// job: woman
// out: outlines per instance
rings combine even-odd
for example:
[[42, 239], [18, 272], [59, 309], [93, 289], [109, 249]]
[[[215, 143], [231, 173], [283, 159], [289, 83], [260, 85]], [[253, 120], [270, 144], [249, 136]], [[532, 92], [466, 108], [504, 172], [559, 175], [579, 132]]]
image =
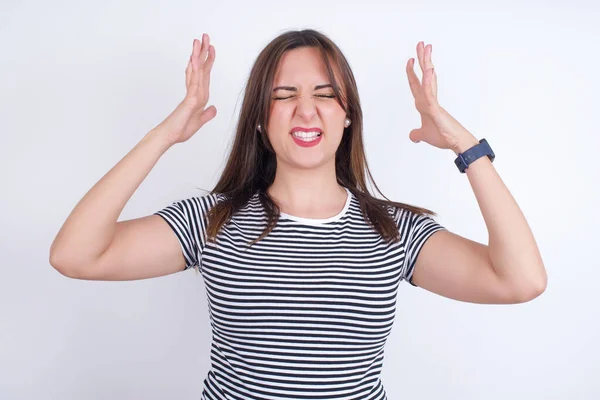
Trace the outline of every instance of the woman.
[[458, 166], [470, 181], [489, 232], [489, 247], [454, 234], [436, 223], [428, 210], [373, 197], [367, 189], [366, 174], [370, 178], [362, 141], [362, 113], [355, 80], [345, 57], [334, 43], [319, 31], [307, 30], [284, 33], [272, 41], [258, 56], [249, 78], [232, 151], [220, 180], [210, 194], [178, 201], [147, 217], [116, 222], [125, 204], [161, 156], [175, 144], [185, 142], [217, 114], [214, 106], [206, 107], [215, 52], [207, 35], [195, 42], [186, 72], [187, 95], [171, 115], [151, 131], [83, 197], [66, 221], [51, 247], [50, 262], [61, 274], [78, 279], [125, 280], [155, 277], [194, 267], [202, 273], [206, 286], [213, 333], [211, 368], [204, 382], [203, 399], [288, 399], [293, 398], [386, 399], [379, 376], [382, 367], [384, 344], [393, 324], [397, 288], [401, 279], [451, 299], [479, 303], [517, 303], [532, 300], [546, 289], [546, 272], [535, 241], [524, 217], [492, 165], [494, 155], [437, 103], [437, 84], [429, 47], [420, 42], [416, 50], [424, 82], [415, 75], [413, 57], [405, 68], [423, 126], [411, 132], [409, 139], [456, 152]]

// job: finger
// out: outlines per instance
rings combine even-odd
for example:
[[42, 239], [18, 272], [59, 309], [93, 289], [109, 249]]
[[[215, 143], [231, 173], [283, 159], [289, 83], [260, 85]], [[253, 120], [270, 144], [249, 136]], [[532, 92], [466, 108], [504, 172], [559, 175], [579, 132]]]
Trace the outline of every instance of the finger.
[[407, 64], [406, 68], [409, 84], [410, 89], [415, 100], [420, 91], [421, 85], [419, 79], [414, 70], [414, 64], [415, 60], [414, 58], [410, 58]]
[[210, 43], [210, 39], [208, 35], [209, 34], [203, 34], [202, 39], [202, 44], [199, 57], [200, 63], [202, 65], [205, 63]]
[[193, 50], [191, 58], [191, 65], [190, 78], [189, 87], [196, 86], [198, 83], [198, 73], [199, 63], [198, 59], [199, 49], [199, 42], [196, 38], [194, 40]]
[[193, 60], [197, 58], [199, 51], [199, 40], [195, 38], [193, 42], [192, 59]]
[[189, 87], [191, 77], [192, 67], [192, 62], [191, 55], [185, 71], [186, 84], [186, 88]]
[[214, 63], [215, 58], [216, 54], [214, 46], [210, 45], [209, 48], [208, 52], [208, 56], [205, 65], [205, 71], [210, 72]]
[[438, 89], [437, 80], [437, 74], [434, 67], [434, 69], [433, 70], [431, 88], [432, 86], [432, 91], [434, 98], [438, 99], [437, 98], [437, 93]]
[[214, 61], [215, 56], [215, 52], [214, 47], [210, 45], [208, 53], [208, 57], [203, 69], [204, 72], [202, 76], [203, 89], [207, 91], [207, 93], [210, 89], [210, 74]]
[[424, 66], [426, 70], [430, 68], [433, 68], [432, 57], [431, 59], [432, 49], [432, 45], [430, 44], [424, 48], [424, 56], [423, 58], [424, 62]]
[[417, 44], [417, 53], [419, 65], [421, 69], [422, 74], [423, 73], [425, 72], [424, 59], [424, 41], [423, 43], [422, 41]]
[[[432, 60], [432, 46], [431, 44], [425, 47], [424, 60], [426, 71], [430, 69], [434, 68], [434, 66]], [[434, 69], [434, 72], [431, 83], [431, 88], [433, 92], [434, 96], [437, 96], [437, 77]]]
[[425, 94], [430, 102], [434, 101], [436, 98], [435, 94], [433, 90], [432, 83], [435, 72], [434, 68], [431, 68], [426, 70], [424, 74], [423, 81], [423, 87]]
[[202, 92], [206, 93], [210, 93], [210, 73], [204, 73], [202, 76], [202, 81], [201, 88]]

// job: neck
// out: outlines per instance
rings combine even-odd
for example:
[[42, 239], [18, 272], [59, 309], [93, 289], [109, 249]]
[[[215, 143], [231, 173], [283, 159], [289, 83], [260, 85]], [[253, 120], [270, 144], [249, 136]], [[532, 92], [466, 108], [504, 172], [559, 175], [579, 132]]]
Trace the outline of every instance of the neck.
[[296, 168], [288, 165], [278, 163], [276, 174], [273, 184], [268, 189], [269, 194], [284, 212], [292, 214], [300, 212], [315, 212], [336, 208], [340, 203], [344, 203], [347, 197], [347, 193], [345, 189], [338, 184], [335, 171], [335, 164], [327, 165], [311, 169]]

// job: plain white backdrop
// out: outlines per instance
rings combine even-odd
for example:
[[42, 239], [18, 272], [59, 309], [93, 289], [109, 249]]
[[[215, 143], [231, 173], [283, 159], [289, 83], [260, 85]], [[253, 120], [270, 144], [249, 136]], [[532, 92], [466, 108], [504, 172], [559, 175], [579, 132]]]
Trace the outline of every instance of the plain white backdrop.
[[454, 232], [487, 244], [487, 231], [466, 176], [457, 172], [453, 153], [409, 141], [408, 132], [420, 124], [407, 83], [405, 65], [420, 40], [433, 44], [433, 60], [438, 75], [440, 103], [478, 138], [487, 138], [497, 155], [495, 166], [524, 211], [538, 241], [550, 278], [543, 296], [522, 305], [497, 306], [468, 304], [447, 299], [403, 283], [399, 290], [395, 325], [387, 345], [382, 377], [389, 399], [600, 399], [600, 306], [598, 242], [600, 169], [596, 161], [599, 148], [600, 5], [594, 1], [395, 1], [204, 1], [2, 1], [0, 12], [0, 399], [199, 399], [209, 361], [210, 329], [204, 284], [200, 275], [190, 271], [154, 279], [125, 282], [86, 282], [63, 277], [48, 264], [49, 247], [57, 231], [80, 198], [151, 129], [165, 118], [184, 96], [184, 72], [194, 39], [208, 32], [216, 49], [209, 104], [215, 104], [219, 114], [190, 140], [166, 153], [126, 206], [120, 220], [147, 215], [178, 199], [203, 193], [196, 188], [211, 189], [221, 172], [233, 133], [245, 83], [255, 56], [270, 40], [287, 29], [315, 28], [330, 36], [344, 51], [356, 76], [364, 112], [366, 151], [376, 181], [387, 197], [436, 210], [440, 222]]

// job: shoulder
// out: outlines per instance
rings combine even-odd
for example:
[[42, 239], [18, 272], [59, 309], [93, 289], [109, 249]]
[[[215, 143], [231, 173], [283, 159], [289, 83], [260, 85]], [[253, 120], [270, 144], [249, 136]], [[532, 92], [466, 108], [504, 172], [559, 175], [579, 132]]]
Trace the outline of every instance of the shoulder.
[[417, 212], [408, 208], [389, 206], [389, 213], [394, 220], [400, 232], [400, 237], [404, 242], [413, 240], [417, 237], [426, 237], [438, 230], [445, 229], [431, 214]]
[[169, 215], [178, 215], [187, 219], [194, 219], [206, 215], [209, 211], [212, 208], [227, 198], [224, 195], [219, 193], [210, 193], [202, 195], [178, 199], [173, 201], [162, 209], [156, 212], [156, 214]]
[[414, 211], [407, 207], [401, 207], [389, 205], [387, 209], [389, 214], [394, 220], [398, 225], [401, 224], [412, 223], [416, 219], [422, 216], [427, 216], [418, 213]]
[[215, 206], [222, 201], [226, 200], [226, 196], [220, 193], [208, 193], [203, 195], [195, 196], [179, 200], [173, 203], [178, 203], [184, 206], [201, 208], [202, 210], [207, 211], [211, 208]]

